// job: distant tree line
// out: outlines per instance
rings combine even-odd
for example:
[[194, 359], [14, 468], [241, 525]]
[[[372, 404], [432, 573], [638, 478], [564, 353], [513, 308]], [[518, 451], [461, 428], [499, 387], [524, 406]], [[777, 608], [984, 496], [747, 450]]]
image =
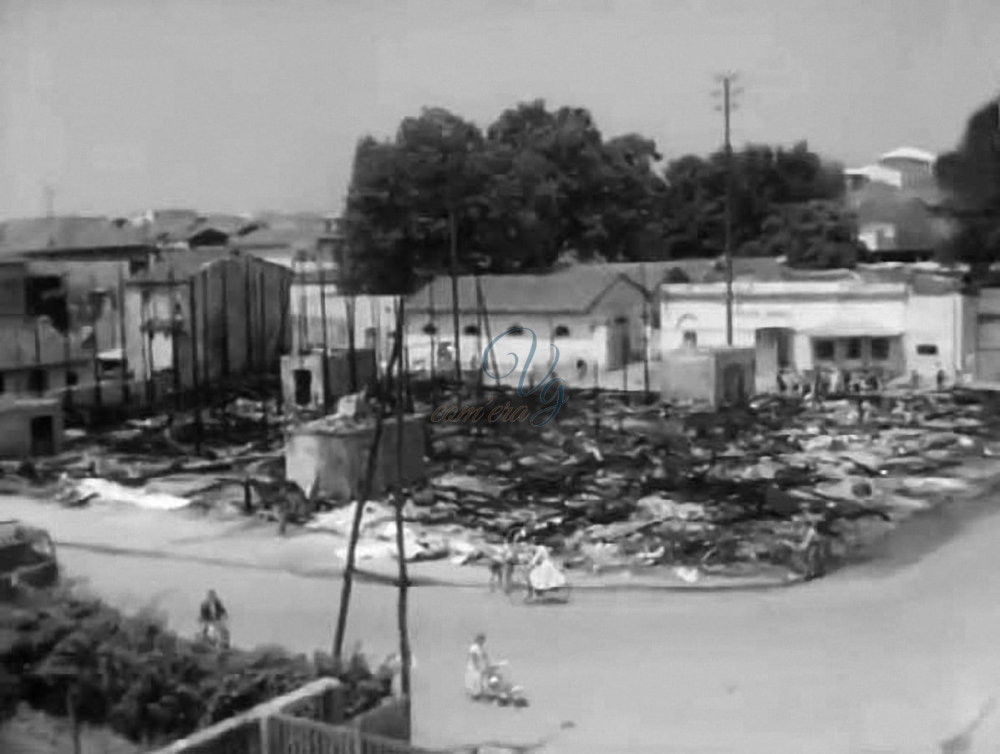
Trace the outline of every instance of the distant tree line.
[[[605, 139], [587, 109], [565, 107], [550, 111], [541, 100], [506, 109], [485, 131], [445, 109], [425, 109], [419, 116], [403, 119], [394, 140], [363, 139], [357, 144], [350, 187], [342, 221], [349, 258], [347, 284], [360, 291], [395, 292], [410, 290], [422, 272], [447, 272], [454, 247], [459, 269], [502, 273], [549, 270], [565, 254], [581, 260], [640, 261], [717, 256], [724, 250], [727, 165], [722, 150], [706, 157], [689, 155], [656, 169], [661, 158], [653, 141], [636, 133]], [[841, 210], [842, 170], [799, 143], [791, 148], [750, 145], [733, 154], [732, 244], [736, 255], [787, 256], [790, 264], [807, 267], [852, 266], [858, 251], [850, 218]]]

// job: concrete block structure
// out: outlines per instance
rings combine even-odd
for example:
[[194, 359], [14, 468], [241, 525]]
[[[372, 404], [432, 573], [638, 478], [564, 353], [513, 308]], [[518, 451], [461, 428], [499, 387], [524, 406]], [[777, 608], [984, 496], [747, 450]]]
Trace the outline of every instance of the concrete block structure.
[[742, 404], [753, 394], [756, 357], [755, 349], [749, 348], [733, 348], [719, 347], [701, 349], [693, 348], [677, 350], [666, 354], [656, 367], [661, 398], [666, 402], [680, 402], [689, 401], [708, 404], [713, 407]]
[[[291, 432], [285, 448], [286, 473], [289, 480], [294, 482], [307, 494], [313, 491], [321, 497], [344, 501], [360, 499], [368, 462], [368, 454], [374, 438], [374, 425], [370, 423], [356, 428], [335, 425], [323, 419], [301, 425]], [[403, 423], [402, 484], [410, 484], [425, 479], [426, 416], [407, 416]], [[371, 495], [378, 496], [397, 483], [397, 422], [393, 419], [385, 422], [379, 448]]]
[[60, 401], [56, 399], [7, 398], [0, 401], [0, 458], [23, 459], [53, 455], [61, 451], [64, 436], [63, 413]]

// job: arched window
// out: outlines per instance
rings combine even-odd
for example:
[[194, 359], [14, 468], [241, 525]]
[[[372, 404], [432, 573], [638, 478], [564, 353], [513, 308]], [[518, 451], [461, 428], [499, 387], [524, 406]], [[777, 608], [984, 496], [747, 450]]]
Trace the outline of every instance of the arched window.
[[560, 325], [555, 328], [554, 337], [567, 337], [570, 335], [570, 331], [568, 327], [564, 325]]
[[520, 336], [525, 334], [525, 330], [520, 325], [512, 325], [509, 329], [510, 334], [514, 336]]
[[583, 359], [579, 359], [576, 363], [576, 367], [577, 373], [579, 377], [585, 377], [588, 369], [587, 364]]
[[480, 328], [476, 325], [467, 325], [463, 331], [465, 335], [480, 335]]
[[433, 335], [437, 334], [437, 328], [433, 323], [429, 323], [423, 327], [423, 333], [429, 335]]

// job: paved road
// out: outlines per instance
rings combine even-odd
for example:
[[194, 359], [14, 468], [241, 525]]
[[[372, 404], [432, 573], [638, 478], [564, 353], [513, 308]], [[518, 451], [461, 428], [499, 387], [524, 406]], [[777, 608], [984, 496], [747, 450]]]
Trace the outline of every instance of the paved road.
[[[558, 733], [548, 752], [798, 752], [938, 752], [940, 740], [958, 732], [1000, 688], [1000, 515], [989, 515], [913, 565], [895, 570], [859, 568], [794, 589], [754, 593], [579, 593], [571, 606], [523, 606], [482, 591], [422, 587], [412, 591], [411, 629], [417, 662], [414, 683], [417, 742], [448, 745], [492, 738], [527, 741]], [[234, 617], [234, 638], [239, 644], [281, 643], [302, 652], [329, 645], [339, 592], [339, 581], [173, 560], [140, 558], [63, 547], [61, 555], [70, 572], [89, 579], [92, 587], [121, 607], [136, 608], [155, 598], [178, 630], [194, 630], [194, 609], [207, 586], [220, 590]], [[476, 706], [462, 698], [461, 685], [465, 646], [476, 631], [485, 630], [494, 656], [510, 659], [512, 674], [528, 688], [533, 705], [520, 711]], [[350, 633], [376, 654], [393, 649], [395, 634], [395, 592], [379, 585], [356, 586]], [[1000, 722], [990, 718], [976, 736], [976, 748], [1000, 742]]]

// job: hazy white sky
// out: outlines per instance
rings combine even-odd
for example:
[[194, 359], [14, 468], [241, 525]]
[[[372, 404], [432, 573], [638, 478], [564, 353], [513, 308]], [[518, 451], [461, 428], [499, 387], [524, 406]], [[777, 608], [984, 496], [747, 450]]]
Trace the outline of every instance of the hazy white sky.
[[667, 157], [710, 151], [721, 141], [721, 119], [711, 95], [716, 72], [740, 70], [743, 90], [733, 122], [735, 140], [786, 143], [803, 138], [819, 151], [849, 162], [864, 161], [901, 144], [939, 150], [955, 144], [969, 112], [1000, 91], [1000, 2], [993, 0], [297, 0], [0, 0], [0, 217], [41, 214], [46, 183], [53, 185], [58, 213], [125, 213], [152, 207], [194, 207], [217, 211], [288, 210], [338, 211], [346, 188], [355, 141], [363, 134], [392, 135], [400, 119], [427, 106], [444, 106], [485, 126], [507, 106], [533, 98], [590, 108], [606, 137], [634, 130], [653, 137]]

